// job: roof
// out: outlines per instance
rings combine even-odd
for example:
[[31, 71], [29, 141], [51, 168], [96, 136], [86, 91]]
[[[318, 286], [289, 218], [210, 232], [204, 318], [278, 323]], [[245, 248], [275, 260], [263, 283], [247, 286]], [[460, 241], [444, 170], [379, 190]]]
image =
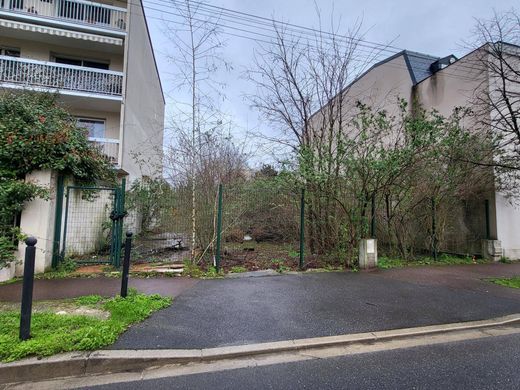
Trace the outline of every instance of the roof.
[[414, 85], [425, 79], [429, 77], [433, 74], [430, 69], [430, 65], [441, 58], [429, 55], [405, 50], [399, 53], [404, 56], [408, 69]]
[[[433, 73], [430, 68], [433, 63], [442, 59], [438, 57], [422, 53], [407, 50], [403, 50], [381, 61], [376, 63], [356, 78], [344, 88], [341, 92], [342, 93], [347, 90], [366, 75], [376, 68], [399, 57], [403, 56], [413, 84], [414, 86], [432, 75]], [[322, 107], [310, 116], [313, 116], [323, 108]]]

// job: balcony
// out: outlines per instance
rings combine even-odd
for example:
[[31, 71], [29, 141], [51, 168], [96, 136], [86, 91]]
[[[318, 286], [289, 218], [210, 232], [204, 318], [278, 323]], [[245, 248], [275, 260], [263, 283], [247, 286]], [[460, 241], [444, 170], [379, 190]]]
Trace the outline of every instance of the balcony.
[[102, 32], [112, 32], [118, 35], [126, 33], [127, 15], [127, 9], [84, 0], [2, 0], [0, 8], [0, 15], [6, 17], [52, 25], [74, 29], [95, 31]]
[[119, 145], [119, 140], [115, 139], [101, 138], [89, 137], [89, 141], [102, 153], [107, 156], [113, 165], [118, 165]]
[[122, 90], [123, 72], [118, 72], [56, 63], [4, 56], [0, 56], [0, 81], [4, 87], [25, 88], [40, 90], [58, 90], [60, 94], [100, 97], [121, 100]]

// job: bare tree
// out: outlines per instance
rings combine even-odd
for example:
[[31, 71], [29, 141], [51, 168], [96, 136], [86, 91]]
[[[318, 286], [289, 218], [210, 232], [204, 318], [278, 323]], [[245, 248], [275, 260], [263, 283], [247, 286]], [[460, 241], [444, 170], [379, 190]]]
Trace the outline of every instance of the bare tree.
[[474, 30], [474, 38], [473, 47], [476, 47], [475, 56], [477, 64], [483, 71], [486, 76], [476, 92], [473, 101], [473, 107], [482, 131], [490, 141], [490, 150], [488, 159], [473, 162], [482, 165], [486, 165], [495, 168], [500, 187], [504, 190], [509, 190], [516, 186], [516, 180], [520, 166], [520, 15], [517, 10], [512, 9], [502, 13], [495, 13], [491, 19], [483, 20], [478, 20]]
[[[201, 3], [185, 0], [181, 3], [172, 1], [172, 6], [181, 16], [181, 23], [167, 23], [164, 31], [169, 37], [174, 49], [168, 56], [175, 69], [174, 75], [179, 82], [178, 86], [184, 90], [189, 96], [186, 102], [177, 102], [174, 107], [170, 138], [169, 142], [182, 147], [183, 167], [187, 169], [191, 190], [191, 258], [195, 262], [195, 251], [197, 240], [197, 166], [206, 135], [222, 124], [222, 115], [215, 103], [215, 97], [220, 95], [221, 84], [213, 78], [219, 68], [226, 65], [219, 52], [223, 45], [219, 37], [219, 15], [206, 16], [199, 9]], [[173, 169], [182, 170], [181, 165], [177, 165]], [[176, 159], [178, 163], [182, 160]]]
[[[309, 226], [311, 241], [310, 245], [313, 252], [321, 252], [336, 241], [339, 233], [333, 220], [337, 205], [335, 199], [339, 199], [339, 182], [341, 160], [344, 156], [342, 152], [341, 134], [346, 128], [344, 124], [349, 115], [349, 109], [355, 106], [354, 100], [347, 102], [349, 84], [381, 51], [372, 49], [361, 55], [362, 38], [360, 22], [344, 33], [331, 21], [330, 32], [322, 31], [321, 27], [310, 34], [298, 34], [285, 25], [273, 21], [275, 36], [272, 44], [262, 46], [255, 56], [254, 66], [248, 71], [248, 79], [256, 85], [256, 93], [248, 97], [252, 106], [260, 111], [273, 127], [273, 132], [264, 136], [286, 150], [292, 151], [293, 161], [299, 168], [302, 182], [309, 191]], [[316, 194], [327, 193], [326, 198]]]

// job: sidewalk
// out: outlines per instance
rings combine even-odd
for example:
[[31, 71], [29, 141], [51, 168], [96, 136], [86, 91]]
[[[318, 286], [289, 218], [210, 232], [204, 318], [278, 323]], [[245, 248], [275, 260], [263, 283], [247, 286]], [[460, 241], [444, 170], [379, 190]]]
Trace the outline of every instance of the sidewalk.
[[[35, 300], [47, 300], [68, 298], [72, 298], [84, 295], [90, 295], [95, 294], [105, 296], [114, 296], [120, 293], [121, 285], [121, 278], [94, 277], [96, 278], [85, 278], [53, 279], [49, 280], [39, 279], [35, 280], [33, 298]], [[135, 288], [141, 292], [148, 294], [158, 293], [164, 296], [168, 296], [175, 297], [198, 283], [197, 279], [178, 277], [134, 278], [130, 277], [129, 282], [129, 288]], [[0, 285], [0, 301], [15, 302], [20, 302], [22, 285], [21, 281], [15, 283]]]

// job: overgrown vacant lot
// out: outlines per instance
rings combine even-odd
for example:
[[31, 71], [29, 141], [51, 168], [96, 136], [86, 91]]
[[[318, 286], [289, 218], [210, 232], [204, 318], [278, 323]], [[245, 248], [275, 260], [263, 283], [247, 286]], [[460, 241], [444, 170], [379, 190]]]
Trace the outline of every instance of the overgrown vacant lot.
[[61, 352], [94, 350], [114, 343], [118, 337], [122, 333], [132, 324], [143, 320], [154, 312], [170, 305], [172, 299], [154, 295], [146, 295], [131, 291], [127, 297], [104, 298], [96, 295], [86, 296], [67, 301], [49, 301], [41, 304], [35, 303], [31, 326], [31, 334], [32, 338], [26, 341], [20, 341], [18, 337], [19, 332], [20, 316], [19, 311], [8, 305], [0, 305], [0, 361], [8, 362], [31, 356], [49, 356]]

